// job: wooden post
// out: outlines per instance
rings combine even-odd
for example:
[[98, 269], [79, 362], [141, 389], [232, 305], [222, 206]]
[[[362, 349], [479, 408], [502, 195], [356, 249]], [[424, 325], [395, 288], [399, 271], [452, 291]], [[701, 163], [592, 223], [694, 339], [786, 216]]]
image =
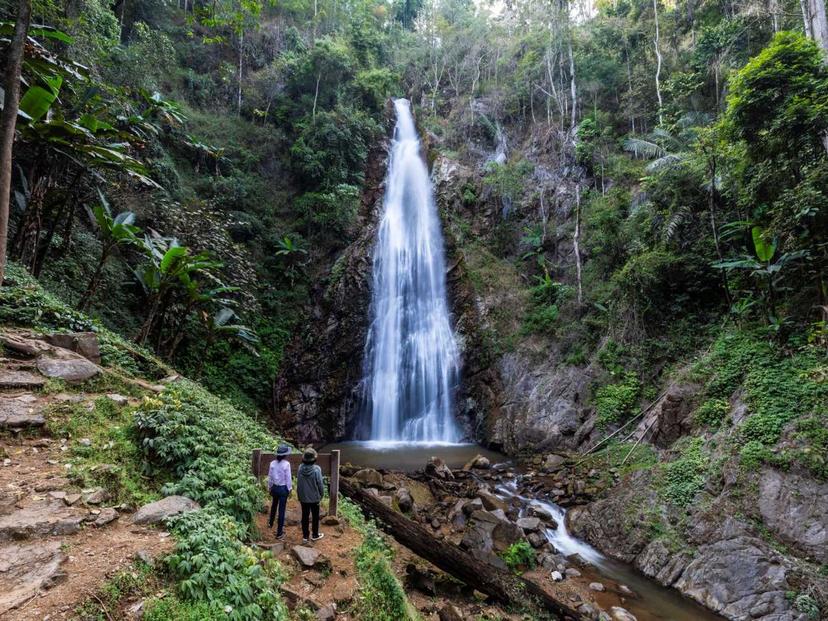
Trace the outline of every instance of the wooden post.
[[329, 509], [328, 514], [336, 517], [338, 504], [339, 482], [340, 454], [340, 450], [332, 450], [331, 455], [331, 462], [330, 466], [331, 470], [330, 479], [329, 502]]
[[258, 478], [260, 475], [259, 469], [260, 465], [260, 461], [261, 449], [254, 449], [252, 453], [252, 472], [254, 477]]

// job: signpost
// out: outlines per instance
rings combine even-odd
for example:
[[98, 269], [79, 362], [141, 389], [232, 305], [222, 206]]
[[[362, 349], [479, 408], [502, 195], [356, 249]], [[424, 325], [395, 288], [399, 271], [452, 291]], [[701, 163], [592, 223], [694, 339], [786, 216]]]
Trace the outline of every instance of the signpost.
[[[328, 475], [330, 483], [328, 515], [336, 516], [339, 488], [340, 450], [332, 450], [331, 453], [318, 453], [316, 464], [321, 467], [323, 475]], [[276, 454], [272, 452], [265, 452], [260, 449], [254, 449], [252, 453], [252, 472], [255, 477], [259, 478], [268, 474], [270, 463], [276, 458]], [[302, 453], [296, 453], [286, 456], [294, 471], [302, 462]]]

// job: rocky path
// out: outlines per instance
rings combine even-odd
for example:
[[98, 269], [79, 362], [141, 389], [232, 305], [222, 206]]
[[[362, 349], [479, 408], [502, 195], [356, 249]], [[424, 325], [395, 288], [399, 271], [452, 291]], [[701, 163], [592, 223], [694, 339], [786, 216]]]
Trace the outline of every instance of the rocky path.
[[70, 618], [76, 606], [84, 600], [110, 576], [130, 564], [137, 555], [146, 558], [154, 557], [172, 547], [168, 534], [154, 529], [132, 525], [128, 515], [130, 507], [112, 507], [103, 488], [81, 489], [73, 485], [69, 475], [67, 439], [52, 437], [49, 430], [48, 407], [57, 401], [69, 400], [92, 407], [96, 394], [45, 394], [41, 391], [49, 377], [58, 377], [70, 382], [83, 380], [101, 371], [96, 363], [75, 352], [23, 334], [4, 332], [0, 338], [10, 356], [0, 360], [0, 618], [11, 621]]

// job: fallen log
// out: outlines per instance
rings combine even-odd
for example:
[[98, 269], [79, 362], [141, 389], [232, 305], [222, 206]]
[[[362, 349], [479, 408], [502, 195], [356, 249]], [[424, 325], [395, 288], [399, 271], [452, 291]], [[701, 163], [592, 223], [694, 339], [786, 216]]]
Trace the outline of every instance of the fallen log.
[[421, 526], [388, 506], [374, 496], [365, 492], [355, 483], [343, 477], [340, 481], [340, 491], [358, 505], [366, 513], [377, 520], [386, 532], [398, 542], [422, 558], [471, 587], [506, 605], [533, 609], [539, 612], [552, 613], [562, 620], [579, 620], [583, 618], [578, 612], [556, 599], [537, 584], [480, 560], [455, 545], [437, 539]]

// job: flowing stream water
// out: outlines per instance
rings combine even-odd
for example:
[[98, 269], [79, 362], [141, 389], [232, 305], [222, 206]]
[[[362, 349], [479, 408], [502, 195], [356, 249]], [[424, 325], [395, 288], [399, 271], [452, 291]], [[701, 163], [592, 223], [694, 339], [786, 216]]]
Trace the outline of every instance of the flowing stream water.
[[450, 320], [446, 294], [443, 240], [432, 187], [409, 102], [398, 98], [394, 103], [397, 117], [387, 175], [383, 210], [374, 252], [371, 318], [365, 353], [363, 418], [370, 426], [369, 440], [376, 442], [458, 442], [460, 436], [453, 414], [453, 395], [459, 380], [458, 350]]

